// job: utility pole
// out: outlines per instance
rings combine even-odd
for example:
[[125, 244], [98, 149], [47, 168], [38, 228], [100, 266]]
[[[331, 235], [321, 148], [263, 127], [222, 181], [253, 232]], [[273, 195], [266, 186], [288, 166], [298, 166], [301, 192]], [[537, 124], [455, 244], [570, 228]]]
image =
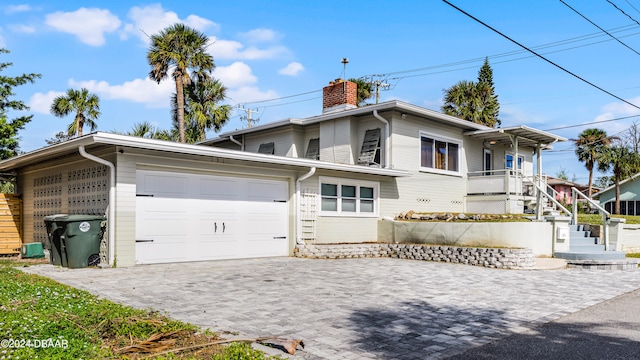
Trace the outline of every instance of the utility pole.
[[381, 80], [375, 80], [370, 83], [375, 87], [376, 97], [376, 103], [377, 105], [380, 101], [380, 88], [385, 89], [389, 88], [390, 85], [386, 83], [385, 83]]
[[256, 110], [250, 108], [246, 109], [245, 109], [243, 105], [242, 107], [238, 106], [238, 109], [246, 112], [248, 116], [244, 117], [244, 116], [241, 118], [247, 121], [247, 127], [250, 128], [252, 127], [253, 123], [252, 115], [255, 111], [255, 113], [259, 113], [257, 109], [254, 109]]

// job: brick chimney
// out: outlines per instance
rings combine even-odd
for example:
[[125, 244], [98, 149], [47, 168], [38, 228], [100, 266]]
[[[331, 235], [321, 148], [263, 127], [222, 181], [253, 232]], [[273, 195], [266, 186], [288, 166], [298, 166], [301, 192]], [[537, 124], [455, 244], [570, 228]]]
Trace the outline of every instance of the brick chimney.
[[345, 110], [355, 108], [357, 107], [357, 84], [349, 81], [345, 81], [342, 79], [338, 79], [329, 83], [329, 85], [323, 88], [323, 114], [332, 112]]

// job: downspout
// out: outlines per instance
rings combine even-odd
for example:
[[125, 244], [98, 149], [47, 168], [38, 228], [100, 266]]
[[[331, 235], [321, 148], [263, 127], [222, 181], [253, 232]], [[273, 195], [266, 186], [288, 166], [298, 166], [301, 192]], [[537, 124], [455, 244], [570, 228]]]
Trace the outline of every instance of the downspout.
[[389, 122], [378, 114], [377, 110], [374, 109], [373, 112], [374, 117], [385, 124], [385, 152], [384, 150], [385, 163], [384, 168], [390, 168], [389, 159], [390, 161], [389, 152], [390, 148], [389, 127]]
[[78, 148], [80, 155], [88, 159], [104, 165], [108, 166], [110, 170], [110, 178], [109, 201], [108, 205], [109, 209], [107, 222], [108, 230], [108, 238], [109, 246], [108, 261], [110, 266], [113, 266], [114, 261], [115, 239], [115, 168], [114, 164], [108, 161], [93, 155], [86, 153], [84, 145], [80, 145]]
[[239, 150], [244, 151], [244, 143], [242, 142], [237, 141], [239, 140], [234, 139], [233, 135], [230, 135], [229, 137], [230, 141], [231, 141], [240, 146], [242, 148]]
[[317, 167], [311, 167], [309, 172], [299, 177], [296, 181], [296, 196], [295, 203], [296, 225], [296, 244], [300, 243], [301, 244], [303, 243], [302, 236], [302, 223], [300, 211], [301, 209], [301, 192], [300, 188], [301, 186], [301, 182], [314, 175]]

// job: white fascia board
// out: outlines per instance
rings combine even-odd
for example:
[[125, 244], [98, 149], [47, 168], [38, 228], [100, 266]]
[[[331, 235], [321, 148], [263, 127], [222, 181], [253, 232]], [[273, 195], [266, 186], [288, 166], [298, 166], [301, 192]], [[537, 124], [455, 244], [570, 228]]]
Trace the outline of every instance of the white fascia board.
[[319, 169], [323, 169], [384, 176], [401, 177], [411, 176], [407, 171], [367, 167], [356, 165], [338, 164], [308, 159], [294, 158], [233, 150], [199, 145], [185, 144], [167, 141], [143, 138], [107, 133], [98, 132], [59, 144], [40, 149], [0, 162], [0, 170], [10, 170], [50, 156], [76, 151], [80, 145], [90, 145], [95, 144], [130, 147], [144, 149], [192, 155], [198, 155], [278, 165], [295, 166], [307, 168], [315, 167]]
[[238, 130], [222, 133], [216, 138], [205, 140], [197, 144], [211, 144], [227, 140], [231, 136], [246, 134], [289, 125], [308, 125], [325, 121], [351, 116], [356, 116], [371, 113], [375, 110], [379, 111], [391, 110], [404, 111], [435, 119], [447, 124], [467, 130], [492, 130], [492, 128], [448, 115], [418, 106], [396, 100], [362, 107], [353, 109], [308, 117], [303, 119], [293, 118], [277, 121], [266, 124]]

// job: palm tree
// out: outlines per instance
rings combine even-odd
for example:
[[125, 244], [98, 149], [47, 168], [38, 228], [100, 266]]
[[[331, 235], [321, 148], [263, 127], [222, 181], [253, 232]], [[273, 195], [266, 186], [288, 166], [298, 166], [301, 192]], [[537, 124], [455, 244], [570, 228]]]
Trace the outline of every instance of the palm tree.
[[620, 215], [620, 181], [638, 172], [640, 168], [640, 155], [623, 146], [612, 146], [604, 149], [600, 154], [598, 160], [598, 166], [599, 170], [605, 172], [612, 168], [615, 185], [616, 202], [615, 203], [615, 213]]
[[206, 35], [181, 23], [177, 23], [164, 29], [158, 34], [150, 36], [151, 45], [147, 55], [148, 62], [152, 69], [149, 73], [149, 78], [159, 83], [168, 77], [170, 69], [172, 69], [171, 75], [175, 82], [176, 88], [178, 130], [180, 142], [185, 143], [184, 90], [184, 86], [190, 83], [189, 69], [204, 77], [208, 77], [207, 73], [214, 69], [215, 65], [212, 56], [206, 52], [209, 41]]
[[618, 138], [607, 136], [606, 131], [595, 128], [589, 128], [580, 133], [577, 139], [571, 139], [576, 146], [575, 152], [580, 162], [584, 162], [586, 167], [589, 172], [588, 191], [588, 197], [590, 198], [592, 194], [593, 172], [595, 164], [599, 162], [599, 156], [606, 148], [610, 146], [611, 142]]
[[498, 97], [495, 93], [493, 78], [493, 72], [486, 57], [485, 61], [478, 73], [478, 81], [476, 82], [463, 80], [449, 88], [444, 90], [444, 103], [441, 109], [446, 114], [491, 127], [501, 126], [501, 122], [498, 117], [500, 108]]
[[[227, 88], [217, 79], [196, 77], [192, 79], [190, 84], [185, 87], [185, 101], [184, 106], [185, 128], [185, 136], [187, 142], [192, 143], [205, 140], [206, 136], [206, 131], [212, 129], [216, 132], [219, 132], [228, 119], [232, 108], [228, 105], [219, 105], [226, 97]], [[177, 123], [178, 106], [177, 105], [177, 96], [174, 96], [172, 100], [174, 123]]]
[[367, 81], [363, 78], [351, 78], [347, 80], [351, 82], [356, 83], [357, 87], [356, 102], [358, 107], [366, 106], [367, 105], [366, 101], [374, 96], [372, 83]]
[[86, 124], [90, 126], [91, 131], [95, 131], [97, 128], [96, 120], [100, 117], [99, 104], [99, 99], [97, 95], [90, 93], [85, 87], [79, 90], [68, 89], [66, 95], [59, 96], [54, 99], [49, 112], [58, 117], [63, 117], [68, 115], [73, 112], [77, 113], [74, 120], [68, 127], [67, 133], [71, 136], [75, 135], [79, 136], [83, 136], [83, 128]]
[[496, 116], [497, 112], [496, 107], [499, 107], [496, 100], [490, 85], [484, 82], [475, 82], [463, 80], [452, 86], [451, 88], [444, 90], [444, 104], [441, 110], [446, 114], [491, 127], [501, 124], [499, 120]]

